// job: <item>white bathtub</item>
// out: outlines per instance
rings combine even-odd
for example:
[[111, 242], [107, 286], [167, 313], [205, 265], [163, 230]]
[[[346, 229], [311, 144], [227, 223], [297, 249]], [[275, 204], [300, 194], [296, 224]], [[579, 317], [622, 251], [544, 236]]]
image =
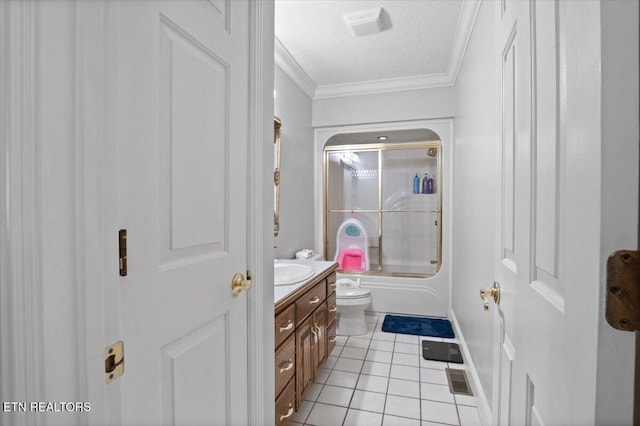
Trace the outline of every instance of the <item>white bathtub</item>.
[[413, 278], [385, 276], [338, 272], [337, 279], [346, 278], [354, 280], [360, 278], [362, 287], [370, 289], [373, 300], [370, 310], [378, 312], [400, 313], [404, 314], [447, 317], [449, 302], [449, 288], [445, 274], [441, 272], [430, 278]]

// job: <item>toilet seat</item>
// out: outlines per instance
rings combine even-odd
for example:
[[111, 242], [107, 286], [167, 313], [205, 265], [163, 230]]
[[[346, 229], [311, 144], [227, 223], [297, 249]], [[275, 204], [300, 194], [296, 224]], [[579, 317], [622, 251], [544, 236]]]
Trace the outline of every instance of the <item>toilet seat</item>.
[[350, 288], [348, 287], [344, 288], [337, 287], [336, 292], [336, 297], [343, 299], [352, 299], [363, 298], [370, 295], [370, 289], [357, 288], [357, 287]]

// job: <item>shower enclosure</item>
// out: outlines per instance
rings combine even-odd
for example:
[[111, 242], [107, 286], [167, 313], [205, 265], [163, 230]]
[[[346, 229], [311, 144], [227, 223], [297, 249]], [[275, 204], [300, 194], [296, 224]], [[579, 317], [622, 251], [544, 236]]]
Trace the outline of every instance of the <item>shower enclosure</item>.
[[[342, 145], [327, 145], [324, 149], [324, 207], [324, 243], [326, 259], [334, 259], [336, 255], [336, 233], [342, 222], [351, 216], [359, 219], [365, 226], [369, 241], [370, 270], [362, 273], [413, 277], [427, 277], [436, 274], [441, 264], [442, 219], [441, 172], [441, 141], [428, 141], [424, 142], [383, 143]], [[414, 179], [417, 173], [419, 179], [418, 194], [414, 193]], [[431, 181], [430, 185], [422, 185], [427, 174]]]

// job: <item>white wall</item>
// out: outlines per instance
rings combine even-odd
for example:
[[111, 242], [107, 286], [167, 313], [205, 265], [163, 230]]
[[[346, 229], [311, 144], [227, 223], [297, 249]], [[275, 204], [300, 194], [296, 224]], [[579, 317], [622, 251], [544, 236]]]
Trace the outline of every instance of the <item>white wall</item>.
[[454, 90], [452, 86], [428, 89], [421, 89], [347, 96], [317, 99], [313, 99], [313, 127], [335, 126], [357, 124], [445, 118], [454, 117]]
[[607, 257], [618, 249], [638, 249], [638, 139], [639, 135], [638, 120], [639, 109], [638, 98], [639, 88], [638, 1], [617, 1], [601, 2], [602, 38], [602, 172], [602, 201], [601, 250], [601, 298], [598, 336], [598, 364], [596, 406], [596, 424], [631, 424], [633, 412], [633, 357], [629, 356], [621, 363], [620, 354], [634, 354], [635, 338], [634, 333], [614, 330], [605, 320], [606, 279], [605, 268]]
[[457, 319], [470, 351], [485, 394], [491, 407], [493, 363], [493, 314], [484, 311], [478, 292], [479, 287], [490, 287], [494, 279], [494, 257], [496, 202], [496, 186], [498, 182], [499, 125], [496, 115], [496, 97], [499, 92], [496, 82], [496, 74], [494, 44], [494, 8], [491, 2], [482, 2], [456, 84], [456, 109], [454, 147], [453, 182], [452, 291], [452, 309]]
[[281, 137], [281, 173], [280, 196], [280, 233], [275, 239], [274, 254], [276, 258], [292, 258], [299, 249], [313, 247], [314, 240], [313, 197], [313, 161], [314, 155], [313, 150], [314, 138], [311, 123], [312, 102], [310, 97], [276, 64], [274, 79], [276, 94], [274, 102], [274, 114], [282, 120]]

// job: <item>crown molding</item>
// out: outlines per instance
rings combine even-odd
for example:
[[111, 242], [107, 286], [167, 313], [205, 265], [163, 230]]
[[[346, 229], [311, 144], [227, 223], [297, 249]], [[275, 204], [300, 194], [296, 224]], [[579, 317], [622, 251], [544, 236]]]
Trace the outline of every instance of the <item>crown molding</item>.
[[316, 84], [300, 66], [278, 38], [274, 36], [274, 61], [309, 97], [313, 99], [316, 91]]
[[320, 86], [316, 90], [314, 99], [318, 99], [370, 94], [401, 91], [450, 86], [449, 76], [444, 73], [439, 74], [433, 74], [405, 77], [350, 83]]
[[453, 44], [450, 56], [450, 60], [447, 68], [447, 72], [451, 85], [455, 84], [465, 55], [482, 0], [474, 0], [472, 1], [463, 1], [461, 12], [459, 17]]

